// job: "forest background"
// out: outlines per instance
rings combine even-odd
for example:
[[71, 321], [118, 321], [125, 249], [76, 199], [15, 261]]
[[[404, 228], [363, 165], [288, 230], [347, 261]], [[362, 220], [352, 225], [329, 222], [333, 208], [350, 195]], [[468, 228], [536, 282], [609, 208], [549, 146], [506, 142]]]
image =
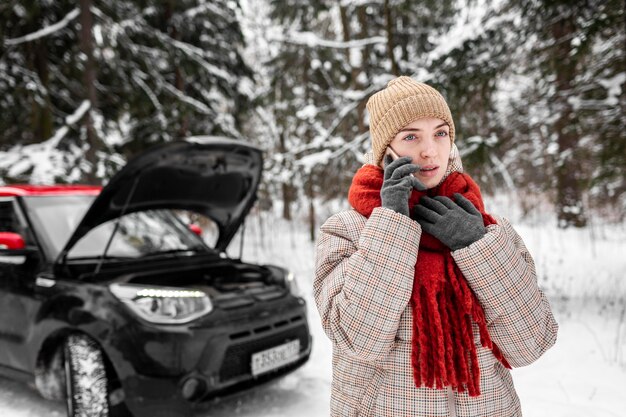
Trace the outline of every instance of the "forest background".
[[344, 205], [349, 184], [369, 145], [368, 118], [365, 106], [368, 97], [397, 75], [407, 75], [440, 89], [450, 105], [466, 170], [477, 178], [486, 195], [511, 194], [523, 216], [535, 210], [550, 210], [560, 228], [585, 227], [591, 218], [623, 224], [626, 211], [626, 3], [621, 0], [333, 0], [54, 0], [4, 0], [0, 6], [0, 183], [105, 183], [132, 155], [155, 144], [197, 136], [226, 136], [253, 143], [265, 150], [265, 170], [257, 210], [272, 210], [287, 220], [299, 217], [305, 222], [312, 240], [329, 206]]
[[[525, 415], [536, 417], [573, 416], [600, 417], [622, 415], [626, 405], [622, 390], [626, 383], [626, 171], [626, 0], [619, 0], [157, 0], [0, 0], [0, 183], [105, 183], [130, 157], [151, 146], [196, 136], [226, 136], [258, 145], [265, 153], [265, 170], [257, 203], [243, 232], [236, 235], [228, 254], [250, 262], [283, 264], [296, 274], [307, 302], [314, 345], [312, 358], [306, 366], [273, 386], [212, 405], [211, 416], [327, 415], [331, 381], [332, 346], [320, 326], [313, 298], [315, 236], [320, 225], [331, 213], [347, 207], [347, 189], [369, 146], [368, 117], [365, 106], [368, 97], [397, 75], [407, 75], [440, 89], [451, 107], [465, 169], [480, 182], [488, 210], [511, 219], [535, 259], [539, 283], [549, 296], [560, 327], [558, 342], [535, 366], [513, 370]], [[9, 380], [0, 379], [0, 409], [5, 416], [65, 415], [64, 404], [51, 403]]]

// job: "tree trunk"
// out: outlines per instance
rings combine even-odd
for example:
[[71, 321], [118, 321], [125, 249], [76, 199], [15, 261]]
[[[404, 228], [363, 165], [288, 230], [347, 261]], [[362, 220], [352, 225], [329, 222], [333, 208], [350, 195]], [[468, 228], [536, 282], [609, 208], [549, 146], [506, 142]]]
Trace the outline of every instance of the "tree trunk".
[[[291, 210], [291, 204], [293, 200], [293, 186], [286, 182], [282, 182], [281, 186], [282, 190], [283, 204], [283, 218], [289, 221], [292, 219]], [[280, 142], [278, 151], [283, 157], [281, 161], [282, 169], [284, 171], [288, 169], [285, 156], [287, 151], [285, 141], [284, 132], [281, 132], [279, 138]]]
[[45, 39], [32, 42], [27, 48], [31, 67], [37, 74], [41, 83], [48, 93], [43, 97], [44, 101], [43, 105], [33, 98], [32, 102], [32, 131], [35, 142], [40, 142], [49, 139], [53, 133], [53, 118], [49, 92], [49, 78], [48, 57]]
[[[342, 27], [342, 36], [343, 42], [350, 42], [351, 38], [352, 38], [350, 24], [350, 16], [348, 15], [348, 11], [345, 5], [340, 4], [339, 8]], [[342, 88], [345, 89], [353, 88], [358, 74], [356, 73], [351, 61], [351, 48], [344, 48], [345, 59], [350, 67], [350, 75], [346, 81], [347, 82], [342, 83]], [[344, 138], [350, 138], [353, 134], [353, 123], [342, 123], [341, 126], [342, 134]]]
[[[349, 87], [355, 91], [363, 90], [364, 86], [358, 80], [359, 75], [363, 70], [366, 57], [365, 48], [361, 50], [361, 66], [354, 66], [350, 54], [355, 53], [349, 48], [345, 48], [346, 61], [350, 64], [351, 71], [349, 83]], [[347, 10], [345, 6], [340, 6], [340, 11], [343, 33], [343, 42], [351, 42], [352, 36], [350, 26], [350, 18]], [[367, 130], [364, 122], [365, 98], [357, 105], [357, 129], [359, 135]], [[358, 17], [361, 28], [358, 38], [362, 39], [367, 36], [367, 28], [365, 10], [362, 5], [357, 8]], [[351, 130], [352, 126], [346, 123], [345, 125], [345, 138], [351, 137], [353, 133]]]
[[88, 183], [94, 184], [98, 182], [97, 175], [97, 153], [100, 149], [100, 142], [93, 124], [92, 112], [97, 108], [97, 94], [95, 85], [96, 79], [96, 69], [93, 57], [93, 37], [92, 33], [93, 21], [91, 10], [92, 0], [80, 0], [80, 21], [81, 25], [80, 42], [80, 48], [85, 57], [84, 81], [85, 97], [90, 103], [90, 108], [84, 118], [88, 148], [85, 154], [85, 158], [90, 165], [90, 171], [85, 174], [85, 178]]
[[315, 195], [314, 194], [313, 176], [312, 172], [309, 176], [307, 183], [307, 196], [309, 200], [309, 225], [310, 241], [315, 243], [316, 237], [316, 225], [314, 199]]
[[[340, 14], [342, 25], [343, 41], [347, 43], [351, 40], [351, 36], [350, 21], [346, 7], [344, 5], [340, 5]], [[346, 61], [351, 64], [350, 55], [351, 53], [350, 48], [344, 48]], [[351, 78], [347, 83], [353, 83], [355, 76], [354, 69], [351, 65]]]
[[412, 18], [410, 15], [405, 13], [399, 16], [403, 29], [401, 34], [396, 34], [397, 42], [401, 49], [401, 54], [400, 61], [409, 61], [409, 52], [408, 47], [409, 37], [406, 32], [408, 27], [410, 27]]
[[[360, 29], [359, 39], [365, 39], [368, 37], [368, 27], [367, 16], [365, 6], [359, 6], [357, 10]], [[368, 130], [368, 126], [366, 126], [364, 112], [365, 114], [366, 102], [367, 98], [364, 98], [359, 104], [357, 108], [358, 132], [360, 135]], [[369, 60], [369, 46], [363, 46], [361, 52], [361, 67], [358, 72], [365, 72], [367, 76], [367, 68]], [[366, 87], [358, 84], [358, 89], [360, 90]]]
[[399, 76], [399, 70], [397, 62], [394, 55], [394, 50], [395, 46], [394, 39], [394, 29], [392, 15], [389, 0], [385, 0], [384, 3], [385, 27], [387, 38], [387, 54], [391, 64], [391, 71], [395, 76]]
[[[305, 181], [306, 193], [309, 199], [309, 224], [310, 238], [312, 242], [315, 241], [316, 228], [315, 213], [313, 200], [314, 196], [314, 188], [313, 184], [315, 180], [315, 175], [313, 169], [312, 169], [304, 175], [306, 175]], [[310, 60], [307, 49], [306, 51], [305, 49], [303, 59], [303, 83], [305, 92], [304, 95], [308, 104], [311, 96], [311, 84], [309, 76]], [[305, 132], [306, 144], [310, 144], [313, 139], [312, 130], [312, 126], [308, 126]], [[304, 25], [303, 29], [307, 30], [306, 25]]]
[[556, 89], [555, 102], [559, 116], [554, 125], [557, 136], [558, 152], [556, 165], [557, 195], [556, 205], [558, 222], [559, 227], [566, 228], [571, 226], [578, 227], [584, 227], [587, 221], [583, 208], [581, 182], [583, 176], [577, 155], [579, 151], [579, 138], [576, 129], [576, 116], [568, 100], [576, 74], [576, 58], [572, 56], [571, 45], [569, 39], [575, 31], [575, 17], [571, 14], [552, 24], [551, 31], [552, 37], [555, 43], [555, 50], [552, 57], [553, 65], [556, 75]]
[[282, 186], [283, 208], [283, 212], [282, 215], [283, 219], [288, 221], [292, 220], [291, 209], [292, 198], [291, 197], [291, 186], [284, 182], [280, 185]]

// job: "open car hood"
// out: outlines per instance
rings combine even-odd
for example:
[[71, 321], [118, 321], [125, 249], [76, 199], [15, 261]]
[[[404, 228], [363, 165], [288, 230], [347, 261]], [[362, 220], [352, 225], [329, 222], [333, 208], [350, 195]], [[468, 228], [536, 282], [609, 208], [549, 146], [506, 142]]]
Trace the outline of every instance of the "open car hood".
[[217, 223], [220, 232], [215, 248], [221, 251], [225, 250], [254, 203], [262, 169], [262, 155], [260, 149], [242, 142], [224, 138], [202, 137], [155, 147], [133, 158], [113, 177], [96, 198], [60, 254], [57, 262], [62, 262], [71, 248], [92, 229], [101, 224], [124, 214], [153, 209], [179, 209], [192, 211], [207, 216]]

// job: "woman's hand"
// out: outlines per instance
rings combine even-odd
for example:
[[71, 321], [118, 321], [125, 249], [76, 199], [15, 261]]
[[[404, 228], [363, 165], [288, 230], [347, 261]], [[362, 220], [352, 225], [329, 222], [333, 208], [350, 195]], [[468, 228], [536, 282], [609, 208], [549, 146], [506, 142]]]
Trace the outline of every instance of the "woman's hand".
[[380, 193], [383, 207], [393, 210], [404, 215], [409, 216], [408, 200], [413, 189], [420, 191], [426, 190], [426, 186], [419, 181], [412, 173], [418, 171], [421, 167], [411, 163], [412, 157], [406, 156], [393, 160], [388, 154], [385, 158], [384, 181]]
[[452, 250], [460, 249], [468, 246], [483, 237], [486, 232], [482, 216], [473, 204], [459, 193], [454, 194], [456, 203], [446, 196], [439, 196], [432, 198], [425, 196], [420, 199], [420, 203], [414, 207], [413, 212], [417, 222], [421, 225], [423, 230], [435, 237]]

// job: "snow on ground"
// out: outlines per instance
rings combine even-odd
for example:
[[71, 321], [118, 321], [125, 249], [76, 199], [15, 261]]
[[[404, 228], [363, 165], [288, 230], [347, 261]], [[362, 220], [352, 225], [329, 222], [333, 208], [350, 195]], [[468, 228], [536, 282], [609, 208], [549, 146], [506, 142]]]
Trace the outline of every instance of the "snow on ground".
[[553, 303], [556, 318], [560, 325], [558, 339], [556, 345], [531, 366], [513, 370], [514, 380], [525, 416], [538, 417], [626, 417], [626, 327], [623, 304], [603, 305], [603, 303], [574, 300]]
[[[569, 297], [551, 297], [554, 312], [560, 327], [557, 344], [533, 365], [512, 371], [525, 417], [626, 417], [626, 312], [624, 284], [626, 243], [625, 228], [597, 228], [593, 231], [562, 231], [543, 223], [539, 225], [522, 225], [516, 226], [537, 262], [537, 267], [542, 284], [551, 295], [561, 294]], [[309, 317], [314, 342], [311, 360], [297, 371], [275, 382], [227, 398], [214, 400], [199, 416], [281, 417], [286, 416], [316, 417], [328, 415], [331, 375], [331, 345], [322, 330], [312, 297], [312, 288], [314, 245], [309, 241], [305, 226], [298, 227], [267, 216], [251, 215], [247, 225], [243, 257], [245, 261], [273, 263], [289, 267], [298, 277], [302, 293], [308, 301]], [[0, 415], [10, 417], [64, 416], [64, 405], [44, 400], [27, 385], [0, 378]], [[237, 257], [239, 245], [236, 239], [228, 253]], [[594, 297], [580, 298], [586, 294]]]

